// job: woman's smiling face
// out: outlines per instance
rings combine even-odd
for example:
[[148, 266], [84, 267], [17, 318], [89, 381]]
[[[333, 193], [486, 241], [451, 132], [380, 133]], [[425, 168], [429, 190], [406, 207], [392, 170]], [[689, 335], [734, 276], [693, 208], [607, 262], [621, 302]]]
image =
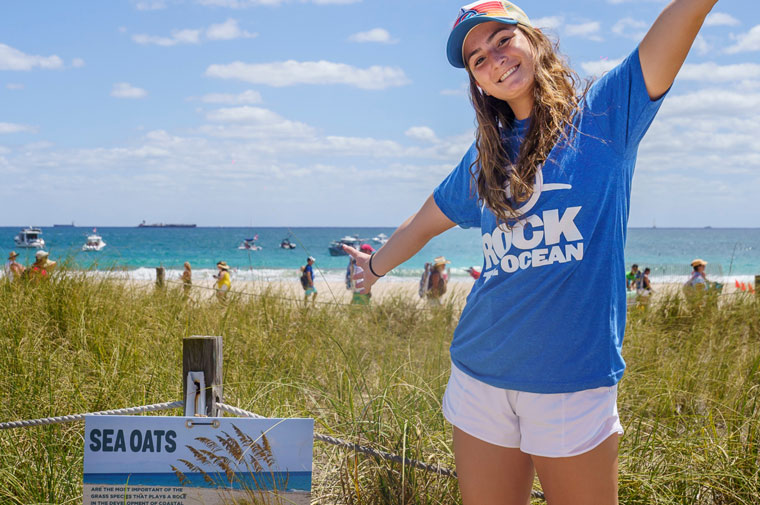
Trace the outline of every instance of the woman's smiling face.
[[467, 67], [482, 90], [489, 95], [507, 102], [519, 120], [529, 116], [533, 105], [533, 88], [535, 80], [534, 69], [534, 51], [529, 41], [517, 26], [493, 21], [477, 25], [468, 33], [463, 46], [463, 57]]

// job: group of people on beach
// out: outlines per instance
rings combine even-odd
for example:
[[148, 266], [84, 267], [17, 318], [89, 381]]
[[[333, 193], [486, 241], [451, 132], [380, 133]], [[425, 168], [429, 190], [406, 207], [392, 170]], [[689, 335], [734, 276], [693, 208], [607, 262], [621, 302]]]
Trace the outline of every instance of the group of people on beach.
[[[230, 268], [225, 261], [220, 261], [216, 263], [217, 273], [213, 277], [216, 281], [214, 287], [216, 291], [216, 297], [221, 302], [226, 301], [227, 296], [231, 288]], [[183, 266], [183, 271], [180, 277], [184, 293], [187, 297], [192, 288], [192, 268], [190, 262], [185, 262]]]
[[19, 255], [16, 251], [12, 251], [9, 255], [8, 259], [4, 265], [3, 272], [6, 279], [13, 281], [18, 281], [24, 279], [36, 279], [47, 278], [52, 270], [56, 267], [57, 263], [49, 259], [49, 253], [43, 250], [38, 250], [35, 254], [35, 261], [27, 267], [17, 261]]

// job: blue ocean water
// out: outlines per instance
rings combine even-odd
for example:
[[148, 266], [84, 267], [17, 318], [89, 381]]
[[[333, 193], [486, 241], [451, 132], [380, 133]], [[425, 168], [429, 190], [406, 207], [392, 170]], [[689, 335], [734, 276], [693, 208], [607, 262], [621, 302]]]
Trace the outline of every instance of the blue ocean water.
[[[52, 259], [69, 261], [74, 268], [106, 270], [116, 268], [128, 271], [132, 278], [155, 279], [155, 267], [161, 266], [178, 273], [186, 260], [192, 264], [195, 276], [212, 275], [217, 261], [224, 260], [233, 267], [233, 276], [243, 279], [268, 280], [295, 278], [308, 255], [315, 256], [318, 269], [329, 279], [341, 280], [348, 258], [329, 256], [328, 246], [331, 241], [347, 235], [357, 234], [376, 247], [370, 240], [380, 233], [391, 234], [394, 228], [225, 228], [221, 227], [181, 228], [97, 227], [98, 233], [108, 245], [101, 252], [82, 252], [81, 247], [92, 227], [44, 227], [43, 235]], [[689, 263], [697, 256], [709, 262], [706, 272], [714, 277], [749, 279], [760, 272], [760, 229], [712, 229], [630, 228], [625, 254], [627, 266], [633, 263], [652, 268], [652, 279], [678, 280], [689, 273]], [[426, 262], [441, 254], [451, 261], [451, 276], [465, 278], [467, 267], [483, 264], [479, 230], [464, 230], [455, 228], [435, 238], [416, 255], [396, 269], [387, 277], [392, 280], [418, 278]], [[22, 227], [0, 227], [0, 247], [5, 254], [14, 249], [21, 253], [20, 261], [29, 264], [34, 260], [35, 249], [18, 249], [12, 240]], [[261, 251], [238, 250], [241, 241], [257, 234]], [[283, 238], [288, 238], [298, 246], [293, 250], [280, 249], [279, 244]]]
[[[231, 485], [225, 474], [207, 474], [214, 482], [210, 483], [204, 479], [201, 473], [183, 473], [188, 480], [181, 485], [187, 487], [215, 488], [222, 487], [236, 489], [261, 490], [304, 491], [311, 491], [312, 472], [275, 472], [235, 473]], [[84, 473], [83, 484], [89, 484], [143, 486], [180, 486], [179, 476], [173, 473], [134, 473], [130, 474]]]

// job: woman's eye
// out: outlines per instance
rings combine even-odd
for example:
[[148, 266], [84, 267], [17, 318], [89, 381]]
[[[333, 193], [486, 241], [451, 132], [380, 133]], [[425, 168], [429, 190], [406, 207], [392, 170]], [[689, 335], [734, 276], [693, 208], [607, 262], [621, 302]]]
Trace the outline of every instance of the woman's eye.
[[505, 37], [500, 40], [498, 44], [499, 46], [503, 45], [509, 41], [511, 37]]

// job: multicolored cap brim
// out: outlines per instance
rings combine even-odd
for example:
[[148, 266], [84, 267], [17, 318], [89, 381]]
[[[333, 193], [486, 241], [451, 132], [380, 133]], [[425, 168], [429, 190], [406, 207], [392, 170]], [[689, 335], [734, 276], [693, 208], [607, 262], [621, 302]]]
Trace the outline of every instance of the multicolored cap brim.
[[527, 26], [532, 26], [528, 17], [519, 7], [506, 0], [495, 0], [485, 1], [481, 0], [464, 6], [460, 10], [459, 15], [452, 28], [447, 44], [447, 54], [448, 60], [454, 67], [465, 68], [462, 52], [464, 42], [470, 30], [481, 23], [495, 21], [510, 25], [521, 24]]

